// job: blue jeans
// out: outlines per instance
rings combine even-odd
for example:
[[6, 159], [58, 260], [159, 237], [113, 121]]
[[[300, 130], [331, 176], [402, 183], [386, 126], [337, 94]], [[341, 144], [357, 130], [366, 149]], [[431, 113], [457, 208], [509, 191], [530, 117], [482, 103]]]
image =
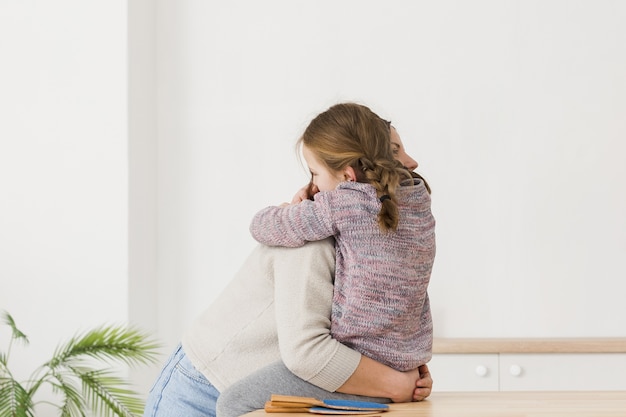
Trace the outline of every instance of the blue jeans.
[[144, 413], [144, 417], [216, 417], [216, 402], [220, 392], [199, 372], [195, 368], [185, 354], [180, 344], [166, 363], [151, 390], [147, 399]]

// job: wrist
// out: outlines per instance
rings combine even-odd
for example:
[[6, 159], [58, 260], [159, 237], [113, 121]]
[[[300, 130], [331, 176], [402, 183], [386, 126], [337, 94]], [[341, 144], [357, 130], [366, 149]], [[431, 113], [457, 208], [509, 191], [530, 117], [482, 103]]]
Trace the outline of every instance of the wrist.
[[394, 370], [394, 371], [388, 374], [386, 379], [382, 385], [385, 390], [384, 397], [388, 398], [393, 402], [407, 402], [412, 400], [412, 396], [415, 385], [415, 381], [406, 373]]

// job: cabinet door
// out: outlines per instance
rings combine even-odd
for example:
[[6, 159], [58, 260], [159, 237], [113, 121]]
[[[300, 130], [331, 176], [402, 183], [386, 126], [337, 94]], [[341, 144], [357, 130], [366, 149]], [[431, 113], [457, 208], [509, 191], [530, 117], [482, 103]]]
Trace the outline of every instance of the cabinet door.
[[626, 354], [617, 353], [599, 354], [592, 353], [580, 354], [500, 354], [500, 390], [505, 391], [569, 390], [597, 391], [606, 390], [626, 390]]
[[434, 354], [432, 360], [428, 365], [434, 381], [433, 392], [449, 391], [498, 391], [499, 387], [498, 380], [498, 354]]

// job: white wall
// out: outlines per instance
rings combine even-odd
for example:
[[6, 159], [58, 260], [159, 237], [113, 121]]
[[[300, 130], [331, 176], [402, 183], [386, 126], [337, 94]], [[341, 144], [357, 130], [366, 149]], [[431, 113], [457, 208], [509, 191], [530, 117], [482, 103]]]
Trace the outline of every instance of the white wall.
[[174, 0], [90, 3], [69, 1], [0, 2], [0, 194], [0, 308], [9, 310], [33, 340], [33, 355], [45, 357], [65, 335], [101, 322], [130, 320], [156, 332], [169, 350], [177, 342], [189, 322], [217, 296], [254, 245], [247, 231], [249, 219], [261, 207], [287, 200], [307, 179], [292, 146], [310, 119], [336, 101], [355, 100], [368, 104], [382, 116], [392, 119], [433, 187], [439, 250], [431, 288], [437, 336], [626, 336], [626, 307], [620, 299], [625, 290], [626, 204], [625, 124], [626, 104], [626, 4], [619, 1], [447, 1], [435, 2], [352, 0], [303, 2]]
[[293, 144], [312, 116], [338, 100], [356, 100], [367, 104], [382, 115], [392, 119], [433, 187], [434, 209], [438, 224], [438, 253], [431, 289], [437, 336], [626, 336], [626, 306], [621, 300], [626, 272], [622, 257], [626, 250], [626, 165], [622, 161], [626, 148], [626, 26], [626, 4], [618, 1], [459, 1], [427, 2], [331, 1], [299, 2], [285, 1], [160, 2], [158, 27], [159, 145], [159, 282], [167, 289], [159, 300], [162, 336], [174, 345], [187, 324], [212, 300], [236, 270], [253, 244], [246, 227], [254, 211], [286, 200], [307, 180], [294, 155]]
[[[14, 346], [11, 361], [24, 378], [51, 356], [56, 346], [76, 333], [103, 323], [123, 323], [128, 319], [128, 280], [128, 222], [126, 5], [121, 1], [90, 2], [65, 0], [61, 1], [0, 1], [0, 309], [11, 313], [19, 326], [30, 338], [31, 346], [23, 349]], [[0, 327], [0, 350], [8, 347], [8, 327]]]
[[[128, 317], [131, 322], [138, 324], [145, 330], [158, 336], [159, 321], [158, 290], [157, 280], [158, 214], [157, 200], [158, 186], [157, 111], [156, 20], [157, 7], [153, 0], [133, 0], [128, 3], [128, 175], [129, 199], [128, 212], [129, 219], [128, 242]], [[160, 363], [150, 368], [142, 367], [133, 369], [131, 374], [134, 381], [140, 389], [147, 393], [158, 373], [160, 367]]]

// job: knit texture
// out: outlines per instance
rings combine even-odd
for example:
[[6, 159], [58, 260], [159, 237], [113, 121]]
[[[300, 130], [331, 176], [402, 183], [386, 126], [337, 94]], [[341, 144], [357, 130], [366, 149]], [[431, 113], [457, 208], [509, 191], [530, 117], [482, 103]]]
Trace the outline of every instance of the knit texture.
[[358, 366], [362, 355], [330, 337], [331, 300], [333, 293], [332, 279], [335, 271], [335, 257], [332, 239], [310, 243], [300, 248], [286, 248], [258, 245], [246, 260], [229, 284], [212, 304], [197, 318], [185, 333], [182, 342], [185, 352], [195, 367], [221, 392], [236, 382], [280, 359], [298, 377], [328, 391], [334, 391], [346, 382]]
[[430, 360], [432, 348], [432, 321], [427, 291], [435, 255], [435, 221], [431, 212], [431, 200], [422, 180], [417, 179], [403, 183], [396, 193], [400, 217], [397, 230], [393, 232], [381, 232], [377, 218], [381, 205], [374, 188], [368, 184], [344, 181], [335, 190], [317, 193], [314, 200], [284, 207], [267, 207], [255, 215], [250, 228], [253, 237], [260, 242], [272, 246], [298, 247], [308, 242], [334, 236], [336, 255], [335, 283], [331, 319], [331, 334], [337, 340], [369, 357], [399, 370], [411, 370]]

